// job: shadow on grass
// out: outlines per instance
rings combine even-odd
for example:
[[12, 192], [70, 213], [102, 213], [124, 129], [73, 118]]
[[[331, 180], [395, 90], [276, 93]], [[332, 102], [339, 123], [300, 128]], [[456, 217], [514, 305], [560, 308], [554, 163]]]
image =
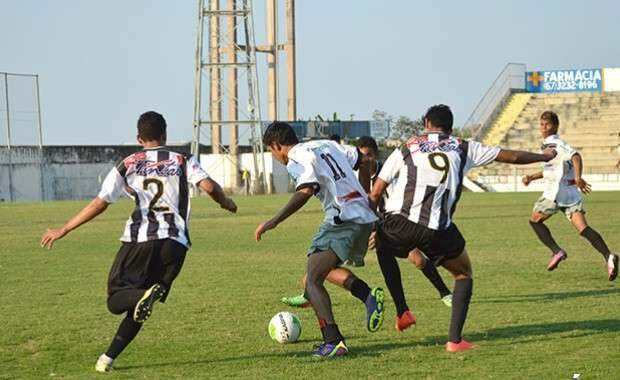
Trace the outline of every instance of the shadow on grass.
[[606, 289], [603, 289], [580, 291], [558, 292], [554, 293], [527, 294], [521, 295], [509, 295], [498, 297], [483, 299], [475, 299], [474, 303], [509, 303], [532, 302], [544, 302], [568, 299], [582, 297], [600, 297], [620, 293], [620, 288], [610, 288]]
[[[566, 333], [571, 333], [570, 338], [589, 336], [602, 333], [616, 333], [620, 332], [620, 319], [606, 319], [604, 320], [595, 320], [573, 321], [546, 323], [514, 325], [490, 329], [483, 332], [463, 333], [466, 339], [476, 343], [483, 341], [505, 340], [510, 339], [511, 343], [520, 342], [531, 342], [540, 340], [549, 341], [547, 335]], [[428, 337], [422, 342], [413, 344], [425, 346], [432, 346], [440, 343], [445, 344], [446, 340], [446, 336], [437, 336], [433, 337]]]
[[[511, 343], [522, 341], [530, 342], [540, 340], [548, 341], [546, 335], [571, 332], [571, 337], [587, 336], [607, 332], [620, 333], [620, 319], [607, 319], [605, 320], [596, 320], [574, 321], [520, 325], [515, 325], [496, 328], [483, 332], [466, 333], [466, 338], [477, 343], [488, 341], [511, 339]], [[115, 371], [121, 371], [142, 368], [209, 364], [237, 362], [241, 361], [274, 358], [286, 359], [291, 358], [306, 360], [310, 362], [317, 359], [311, 359], [308, 345], [304, 344], [293, 351], [266, 353], [258, 353], [221, 358], [163, 362], [122, 366], [115, 367]], [[422, 341], [416, 340], [416, 336], [412, 335], [410, 341], [384, 342], [361, 346], [352, 346], [350, 358], [369, 356], [375, 356], [381, 352], [418, 347], [427, 347], [438, 346], [443, 349], [447, 336], [436, 336], [426, 337]], [[534, 339], [538, 336], [542, 339]]]

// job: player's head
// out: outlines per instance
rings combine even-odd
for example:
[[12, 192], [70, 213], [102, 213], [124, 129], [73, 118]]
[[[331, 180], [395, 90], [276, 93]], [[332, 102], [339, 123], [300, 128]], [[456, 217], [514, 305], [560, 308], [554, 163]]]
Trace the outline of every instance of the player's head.
[[330, 140], [340, 143], [341, 139], [340, 135], [337, 134], [333, 134], [329, 136], [329, 140]]
[[289, 124], [284, 122], [275, 121], [268, 126], [263, 135], [263, 143], [278, 161], [284, 164], [288, 164], [288, 152], [290, 148], [298, 143], [299, 141], [293, 129]]
[[555, 134], [557, 134], [560, 124], [558, 115], [555, 112], [547, 110], [541, 114], [540, 119], [540, 125], [539, 123], [541, 134], [545, 137]]
[[429, 108], [424, 116], [424, 122], [425, 132], [435, 131], [439, 130], [446, 134], [451, 134], [453, 125], [453, 115], [448, 105], [440, 104], [438, 105], [434, 105]]
[[139, 116], [137, 124], [138, 135], [137, 136], [138, 142], [142, 145], [149, 143], [157, 143], [162, 146], [166, 141], [166, 121], [162, 115], [154, 111], [148, 111]]
[[374, 138], [367, 136], [363, 136], [358, 139], [356, 144], [358, 148], [363, 155], [368, 157], [372, 159], [376, 159], [378, 155], [378, 146]]

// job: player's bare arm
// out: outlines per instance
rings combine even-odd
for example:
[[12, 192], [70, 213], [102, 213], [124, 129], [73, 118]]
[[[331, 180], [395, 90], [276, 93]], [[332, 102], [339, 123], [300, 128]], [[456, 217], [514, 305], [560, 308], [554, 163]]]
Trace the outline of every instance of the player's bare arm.
[[571, 158], [571, 161], [573, 165], [575, 178], [575, 185], [585, 194], [591, 193], [591, 185], [585, 181], [582, 177], [583, 164], [581, 155], [579, 153], [575, 153]]
[[304, 206], [313, 195], [314, 191], [312, 187], [305, 187], [296, 191], [286, 205], [273, 217], [269, 220], [259, 225], [255, 231], [255, 237], [256, 241], [260, 241], [262, 235], [267, 231], [275, 228], [280, 223]]
[[377, 178], [374, 183], [372, 190], [369, 195], [369, 205], [372, 210], [376, 212], [377, 205], [382, 196], [386, 189], [389, 184], [382, 179], [381, 178]]
[[543, 178], [543, 174], [542, 171], [532, 174], [523, 176], [522, 179], [523, 184], [526, 186], [527, 186], [533, 181]]
[[220, 205], [220, 207], [234, 213], [237, 211], [237, 206], [233, 200], [226, 195], [219, 184], [209, 178], [206, 178], [198, 183], [199, 188], [208, 193], [211, 198]]
[[97, 196], [92, 201], [73, 217], [63, 226], [57, 229], [48, 229], [43, 235], [40, 243], [41, 247], [51, 249], [55, 240], [59, 240], [75, 229], [91, 220], [106, 210], [109, 204]]
[[554, 158], [558, 154], [555, 150], [551, 148], [546, 148], [541, 154], [529, 152], [512, 150], [501, 149], [495, 160], [495, 161], [504, 163], [515, 164], [526, 164], [538, 162], [547, 162]]

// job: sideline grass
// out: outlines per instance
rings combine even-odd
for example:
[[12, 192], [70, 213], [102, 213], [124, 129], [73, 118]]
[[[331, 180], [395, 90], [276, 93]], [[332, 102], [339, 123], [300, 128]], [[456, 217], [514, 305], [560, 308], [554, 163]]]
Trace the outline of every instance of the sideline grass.
[[[619, 285], [607, 282], [605, 266], [599, 254], [558, 214], [549, 223], [557, 240], [570, 254], [555, 273], [545, 272], [548, 254], [538, 242], [526, 221], [537, 194], [464, 194], [455, 220], [466, 238], [475, 273], [474, 295], [464, 337], [482, 346], [478, 351], [450, 355], [444, 351], [450, 314], [430, 285], [411, 265], [400, 262], [409, 303], [418, 318], [418, 327], [399, 334], [393, 328], [394, 306], [388, 297], [385, 327], [376, 334], [365, 331], [363, 306], [348, 293], [330, 286], [335, 314], [352, 352], [349, 358], [320, 362], [307, 356], [320, 334], [311, 310], [296, 311], [303, 323], [302, 341], [283, 346], [268, 339], [267, 324], [272, 315], [287, 308], [279, 303], [280, 296], [298, 293], [305, 263], [304, 251], [322, 217], [319, 203], [315, 200], [256, 244], [252, 238], [256, 224], [267, 219], [288, 199], [288, 195], [235, 198], [241, 208], [237, 215], [227, 215], [207, 199], [193, 200], [192, 228], [193, 246], [166, 305], [159, 305], [133, 344], [118, 358], [114, 372], [99, 376], [94, 371], [95, 360], [106, 349], [120, 319], [108, 313], [105, 306], [106, 280], [131, 203], [126, 201], [112, 206], [105, 214], [58, 243], [50, 253], [37, 246], [43, 228], [59, 225], [86, 203], [0, 204], [0, 278], [1, 290], [0, 379], [88, 379], [96, 377], [115, 379], [268, 378], [354, 378], [405, 377], [413, 379], [488, 378], [569, 379], [579, 372], [582, 379], [610, 379], [620, 377]], [[589, 223], [602, 234], [612, 249], [620, 250], [620, 193], [603, 191], [587, 197], [585, 205]], [[373, 253], [369, 254], [366, 267], [354, 271], [372, 285], [384, 285]], [[441, 271], [450, 287], [452, 282], [445, 271]]]

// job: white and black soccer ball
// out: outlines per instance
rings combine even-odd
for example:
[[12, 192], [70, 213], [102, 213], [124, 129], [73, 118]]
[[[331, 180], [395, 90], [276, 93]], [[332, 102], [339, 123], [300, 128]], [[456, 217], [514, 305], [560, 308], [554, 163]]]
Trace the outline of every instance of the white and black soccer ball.
[[280, 343], [289, 343], [296, 342], [299, 338], [301, 334], [302, 328], [301, 322], [298, 316], [292, 313], [284, 311], [285, 312], [280, 312], [273, 316], [269, 323], [268, 328], [269, 334], [272, 339]]

